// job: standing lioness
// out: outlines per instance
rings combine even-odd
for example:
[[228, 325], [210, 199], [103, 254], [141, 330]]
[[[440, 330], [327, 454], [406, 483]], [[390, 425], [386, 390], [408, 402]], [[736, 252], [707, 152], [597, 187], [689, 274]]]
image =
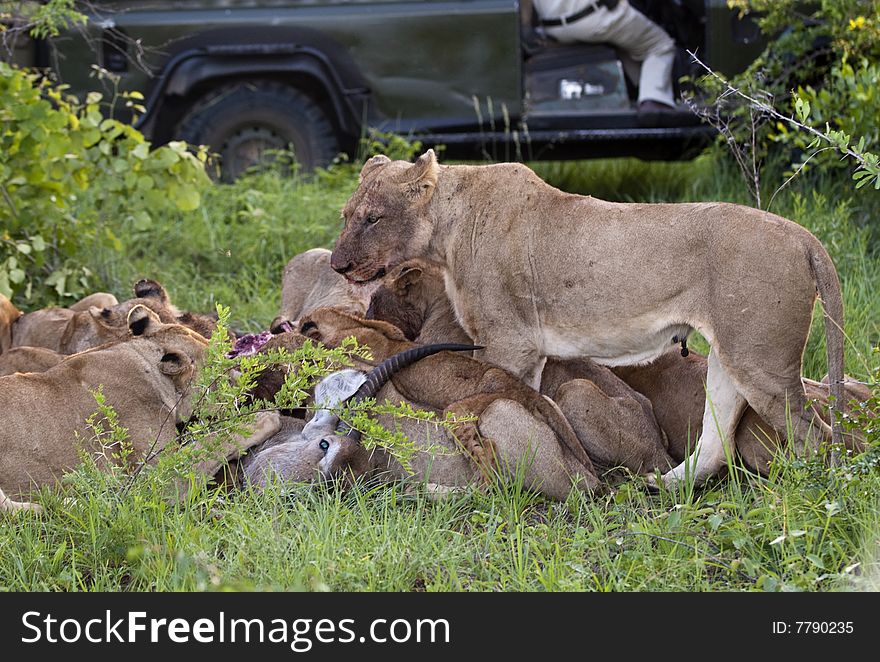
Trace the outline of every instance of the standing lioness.
[[[684, 477], [688, 463], [698, 483], [719, 470], [725, 463], [725, 446], [732, 437], [746, 403], [777, 429], [785, 429], [788, 415], [797, 438], [813, 446], [830, 428], [806, 408], [800, 370], [817, 290], [825, 308], [829, 374], [833, 397], [843, 402], [843, 312], [839, 281], [829, 255], [814, 236], [795, 223], [766, 212], [728, 203], [622, 204], [562, 192], [546, 184], [524, 165], [512, 163], [483, 166], [439, 166], [431, 149], [412, 164], [377, 155], [364, 164], [358, 188], [343, 209], [345, 224], [332, 255], [331, 266], [354, 282], [375, 280], [404, 260], [420, 257], [446, 265], [445, 287], [460, 323], [477, 344], [484, 345], [483, 359], [505, 368], [537, 388], [546, 357], [587, 357], [609, 366], [651, 362], [697, 329], [710, 341], [703, 433], [695, 449], [696, 461], [687, 461], [664, 476], [668, 485]], [[841, 442], [837, 425], [832, 440]]]

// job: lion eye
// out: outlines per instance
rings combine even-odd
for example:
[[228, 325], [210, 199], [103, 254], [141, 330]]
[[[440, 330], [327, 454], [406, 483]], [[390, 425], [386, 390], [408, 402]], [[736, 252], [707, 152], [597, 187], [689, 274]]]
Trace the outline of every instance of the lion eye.
[[325, 454], [329, 448], [330, 445], [328, 441], [324, 439], [322, 439], [319, 443], [319, 447]]
[[377, 215], [370, 215], [365, 218], [365, 223], [368, 225], [374, 225], [380, 221], [382, 217]]

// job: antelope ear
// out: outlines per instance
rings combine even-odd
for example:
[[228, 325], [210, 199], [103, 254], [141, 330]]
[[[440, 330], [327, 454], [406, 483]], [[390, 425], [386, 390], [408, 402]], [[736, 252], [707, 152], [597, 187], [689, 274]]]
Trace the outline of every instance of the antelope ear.
[[366, 380], [366, 374], [353, 369], [343, 369], [325, 377], [315, 387], [314, 400], [318, 408], [313, 417], [303, 428], [302, 433], [303, 437], [307, 439], [326, 434], [333, 434], [333, 430], [339, 422], [339, 417], [330, 410], [351, 397]]
[[433, 149], [429, 149], [411, 166], [405, 172], [403, 178], [403, 190], [413, 203], [426, 203], [431, 199], [438, 179], [439, 166]]
[[180, 352], [174, 351], [169, 351], [164, 354], [161, 359], [159, 365], [159, 369], [163, 374], [171, 376], [180, 374], [189, 369], [191, 362], [188, 356]]
[[130, 332], [134, 336], [150, 335], [156, 331], [158, 327], [162, 324], [157, 314], [142, 304], [138, 304], [131, 309], [128, 314], [127, 321]]
[[363, 181], [367, 175], [378, 167], [383, 166], [391, 162], [391, 159], [384, 155], [377, 155], [367, 160], [362, 168], [359, 179], [359, 183]]

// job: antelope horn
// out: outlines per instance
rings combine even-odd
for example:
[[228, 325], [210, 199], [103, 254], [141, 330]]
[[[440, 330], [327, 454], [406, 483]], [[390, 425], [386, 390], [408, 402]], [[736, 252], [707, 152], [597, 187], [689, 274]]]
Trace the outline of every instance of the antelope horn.
[[[482, 346], [453, 343], [441, 343], [414, 347], [394, 355], [384, 360], [367, 374], [365, 382], [348, 398], [348, 402], [356, 402], [375, 395], [395, 373], [424, 358], [442, 351], [470, 351], [482, 349]], [[338, 434], [344, 434], [359, 443], [361, 435], [359, 431], [351, 428], [345, 423], [340, 420], [336, 430]]]

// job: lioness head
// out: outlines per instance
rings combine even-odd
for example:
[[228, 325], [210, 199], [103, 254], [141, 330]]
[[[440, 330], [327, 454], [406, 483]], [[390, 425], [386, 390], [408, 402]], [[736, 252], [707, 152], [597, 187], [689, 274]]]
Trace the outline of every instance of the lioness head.
[[433, 150], [429, 150], [413, 164], [403, 161], [392, 161], [384, 156], [376, 156], [367, 161], [361, 172], [359, 186], [342, 210], [345, 224], [331, 256], [331, 267], [351, 281], [365, 283], [379, 278], [405, 260], [426, 253], [433, 229], [424, 212], [436, 188], [439, 167]]
[[176, 323], [166, 324], [155, 311], [139, 303], [128, 313], [127, 328], [130, 336], [137, 338], [146, 338], [158, 344], [165, 350], [160, 371], [167, 375], [176, 375], [186, 372], [189, 377], [202, 358], [209, 341], [194, 330]]
[[134, 291], [136, 297], [107, 307], [91, 306], [74, 314], [64, 331], [60, 343], [62, 352], [69, 354], [78, 352], [104, 343], [121, 341], [129, 338], [129, 324], [131, 312], [139, 306], [149, 308], [163, 324], [179, 324], [194, 330], [209, 339], [217, 322], [208, 316], [179, 311], [171, 302], [165, 288], [155, 280], [143, 279], [135, 284]]

